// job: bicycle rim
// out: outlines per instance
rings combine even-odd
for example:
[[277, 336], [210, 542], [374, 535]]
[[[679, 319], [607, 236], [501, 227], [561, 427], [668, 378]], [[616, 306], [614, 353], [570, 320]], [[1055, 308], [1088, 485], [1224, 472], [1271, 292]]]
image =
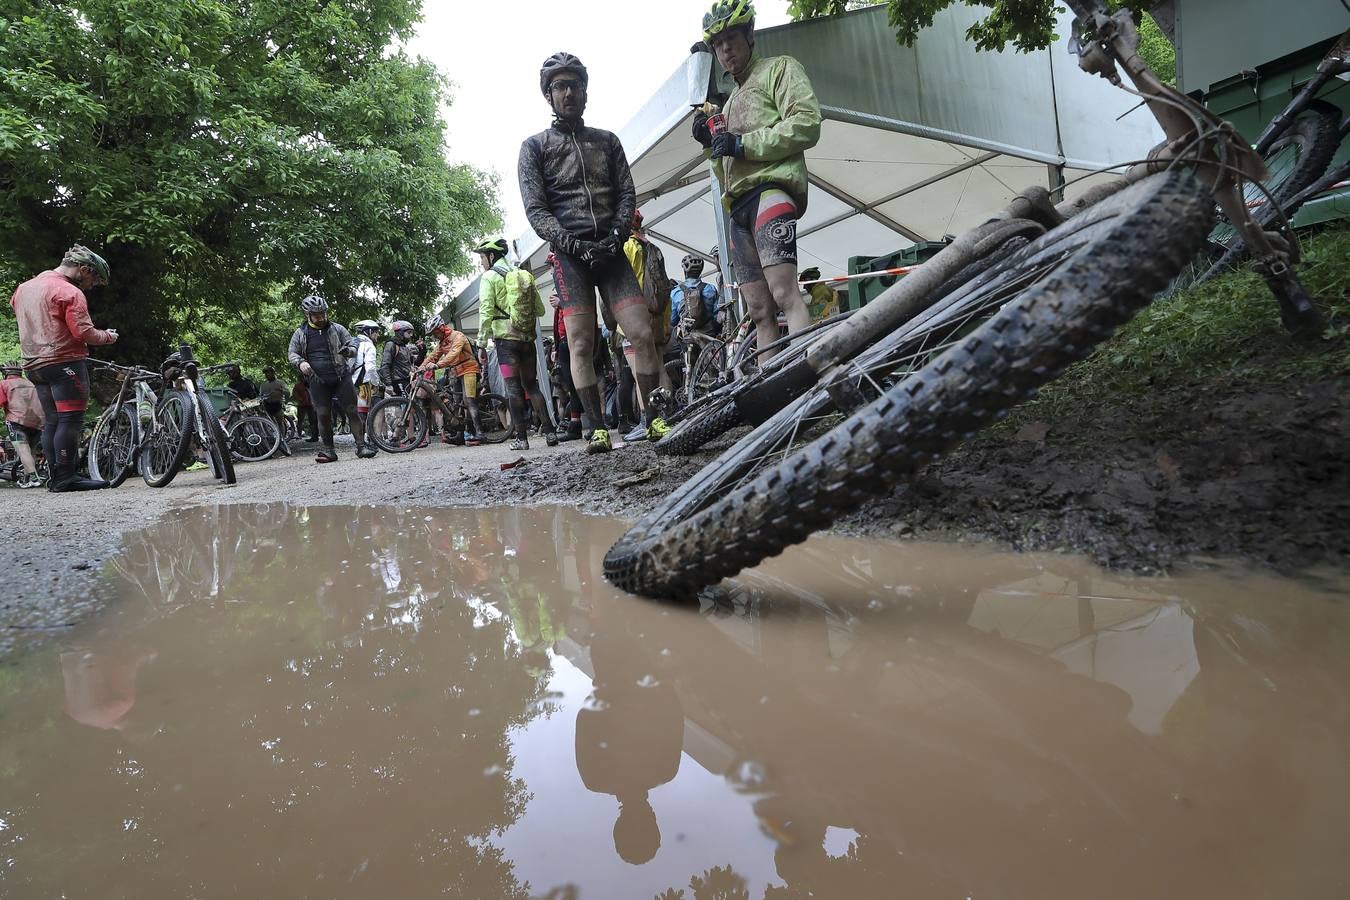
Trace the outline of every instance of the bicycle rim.
[[394, 397], [381, 400], [372, 407], [367, 416], [367, 435], [380, 449], [390, 453], [402, 453], [414, 449], [426, 435], [428, 427], [427, 417], [420, 403], [406, 397]]
[[139, 463], [143, 479], [149, 487], [162, 487], [172, 482], [188, 453], [191, 439], [195, 429], [195, 412], [187, 393], [171, 389], [158, 401], [148, 433], [142, 437]]
[[478, 398], [479, 416], [483, 431], [482, 436], [485, 443], [494, 444], [503, 442], [512, 435], [513, 423], [508, 401], [504, 397], [491, 393], [483, 393]]
[[270, 458], [278, 449], [281, 442], [280, 431], [271, 419], [260, 416], [247, 416], [236, 421], [227, 432], [230, 451], [239, 461], [254, 462]]
[[88, 463], [91, 479], [108, 481], [111, 487], [119, 487], [128, 477], [135, 450], [136, 425], [134, 407], [127, 404], [121, 404], [104, 415], [100, 420], [90, 440], [88, 455]]

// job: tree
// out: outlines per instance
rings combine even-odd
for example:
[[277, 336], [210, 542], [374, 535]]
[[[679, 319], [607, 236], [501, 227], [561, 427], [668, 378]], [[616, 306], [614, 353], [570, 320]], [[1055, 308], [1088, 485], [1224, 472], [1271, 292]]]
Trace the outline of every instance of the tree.
[[[1003, 50], [1010, 44], [1019, 51], [1028, 52], [1044, 48], [1054, 41], [1057, 10], [1063, 5], [1059, 0], [962, 0], [967, 5], [989, 8], [988, 16], [967, 29], [967, 37], [980, 50]], [[913, 46], [919, 31], [932, 25], [936, 14], [954, 4], [958, 0], [886, 0], [889, 23], [896, 29], [897, 40], [905, 46]], [[790, 0], [789, 11], [796, 20], [839, 14], [850, 8], [877, 4], [846, 0]], [[1172, 0], [1111, 0], [1112, 7], [1127, 6], [1139, 13], [1161, 4], [1171, 6]]]
[[447, 163], [441, 105], [448, 102], [448, 86], [428, 62], [407, 57], [394, 43], [412, 34], [422, 0], [0, 0], [0, 273], [11, 284], [55, 263], [77, 239], [103, 252], [113, 269], [113, 283], [91, 297], [97, 323], [122, 329], [117, 356], [151, 363], [186, 331], [202, 331], [202, 323], [248, 322], [277, 292], [290, 304], [311, 291], [328, 297], [343, 322], [393, 308], [424, 310], [436, 305], [446, 279], [470, 271], [464, 244], [499, 225], [494, 181], [474, 169]]

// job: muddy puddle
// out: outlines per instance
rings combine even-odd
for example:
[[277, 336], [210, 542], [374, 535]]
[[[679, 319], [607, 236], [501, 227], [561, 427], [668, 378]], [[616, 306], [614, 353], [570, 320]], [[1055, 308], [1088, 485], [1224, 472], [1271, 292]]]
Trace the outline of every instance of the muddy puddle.
[[1350, 622], [1344, 576], [1288, 580], [1221, 568], [1163, 580], [1113, 576], [1068, 557], [1003, 554], [954, 546], [818, 539], [684, 607], [620, 597], [599, 579], [600, 557], [622, 526], [562, 509], [299, 508], [277, 504], [187, 511], [128, 539], [99, 588], [117, 599], [105, 616], [0, 668], [0, 897], [65, 897], [866, 898], [1350, 897]]

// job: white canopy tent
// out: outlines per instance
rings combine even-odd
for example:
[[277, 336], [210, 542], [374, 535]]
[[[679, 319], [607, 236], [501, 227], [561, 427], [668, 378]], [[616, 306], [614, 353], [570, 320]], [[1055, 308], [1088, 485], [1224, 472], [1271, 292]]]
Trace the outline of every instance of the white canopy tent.
[[[846, 274], [850, 256], [882, 256], [921, 241], [938, 240], [979, 223], [1025, 187], [1038, 184], [1054, 188], [1091, 171], [1138, 159], [1163, 138], [1160, 129], [1133, 96], [1081, 71], [1062, 40], [1048, 50], [1028, 54], [976, 52], [964, 32], [983, 12], [957, 4], [940, 13], [912, 49], [898, 45], [881, 6], [758, 32], [756, 51], [766, 55], [789, 54], [802, 62], [819, 97], [824, 121], [819, 144], [806, 154], [811, 183], [807, 209], [797, 229], [800, 267], [818, 266], [825, 277]], [[709, 165], [689, 133], [693, 102], [704, 99], [716, 65], [707, 52], [689, 55], [618, 134], [627, 150], [648, 234], [663, 249], [673, 277], [678, 277], [678, 259], [689, 251], [707, 255], [716, 241], [718, 199], [710, 193]], [[545, 244], [529, 229], [513, 241], [514, 256], [534, 272], [546, 297], [552, 289]], [[466, 330], [476, 331], [477, 282], [457, 296], [454, 306]], [[717, 87], [726, 92], [732, 83], [719, 69]], [[1067, 15], [1058, 29], [1062, 37], [1070, 33]]]

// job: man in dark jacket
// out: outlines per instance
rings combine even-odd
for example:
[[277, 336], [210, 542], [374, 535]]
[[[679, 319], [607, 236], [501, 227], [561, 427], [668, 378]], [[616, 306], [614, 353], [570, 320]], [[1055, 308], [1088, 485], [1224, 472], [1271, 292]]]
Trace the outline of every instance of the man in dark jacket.
[[405, 320], [394, 321], [391, 327], [393, 337], [384, 344], [379, 373], [380, 383], [387, 396], [402, 396], [407, 393], [412, 369], [414, 365], [411, 343], [414, 333], [413, 325]]
[[308, 296], [301, 303], [307, 319], [293, 334], [288, 350], [288, 359], [309, 382], [309, 391], [317, 414], [321, 444], [315, 460], [320, 463], [337, 461], [333, 437], [332, 406], [335, 399], [340, 402], [347, 415], [356, 444], [358, 458], [371, 458], [376, 452], [365, 444], [364, 418], [357, 411], [355, 390], [346, 370], [346, 359], [356, 353], [356, 343], [343, 326], [328, 319], [328, 304], [322, 297]]
[[[557, 53], [544, 62], [539, 84], [555, 115], [551, 128], [527, 139], [521, 149], [517, 174], [527, 217], [536, 234], [551, 244], [555, 283], [571, 342], [572, 376], [583, 407], [583, 427], [592, 430], [587, 452], [607, 452], [611, 447], [595, 372], [588, 363], [594, 348], [595, 295], [598, 288], [607, 324], [620, 326], [636, 349], [634, 368], [638, 387], [645, 397], [658, 386], [662, 360], [652, 336], [652, 317], [660, 302], [648, 303], [622, 250], [631, 232], [637, 197], [628, 162], [617, 135], [583, 124], [589, 75], [579, 59], [569, 53]], [[666, 425], [649, 410], [645, 423], [653, 440], [666, 432]]]

